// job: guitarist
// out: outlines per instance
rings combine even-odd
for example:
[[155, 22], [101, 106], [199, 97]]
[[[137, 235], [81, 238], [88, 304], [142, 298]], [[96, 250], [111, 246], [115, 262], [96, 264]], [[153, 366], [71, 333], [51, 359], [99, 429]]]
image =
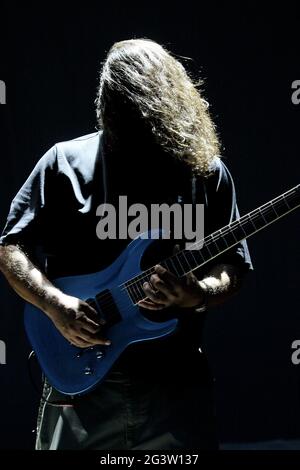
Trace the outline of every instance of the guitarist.
[[[97, 344], [108, 345], [107, 338], [95, 310], [85, 302], [60, 291], [50, 281], [56, 277], [96, 272], [112, 263], [130, 240], [99, 240], [96, 235], [96, 208], [103, 202], [117, 203], [119, 195], [127, 195], [129, 203], [173, 203], [178, 201], [203, 203], [205, 208], [205, 235], [239, 218], [233, 182], [230, 173], [219, 157], [219, 141], [205, 101], [181, 64], [164, 48], [151, 40], [136, 39], [114, 43], [102, 67], [96, 105], [99, 131], [70, 141], [58, 143], [46, 152], [14, 199], [0, 242], [0, 267], [12, 287], [22, 298], [38, 307], [49, 317], [63, 336], [74, 345], [83, 348]], [[216, 449], [217, 445], [212, 394], [212, 379], [205, 356], [200, 351], [204, 310], [223, 303], [239, 289], [244, 275], [252, 267], [247, 245], [245, 241], [181, 280], [158, 265], [150, 283], [143, 285], [147, 297], [139, 304], [148, 316], [178, 316], [180, 325], [173, 335], [163, 339], [135, 344], [128, 347], [99, 386], [91, 392], [80, 397], [65, 397], [52, 388], [46, 380], [38, 418], [36, 449], [58, 449]], [[149, 262], [153, 264], [155, 253], [151, 253]]]

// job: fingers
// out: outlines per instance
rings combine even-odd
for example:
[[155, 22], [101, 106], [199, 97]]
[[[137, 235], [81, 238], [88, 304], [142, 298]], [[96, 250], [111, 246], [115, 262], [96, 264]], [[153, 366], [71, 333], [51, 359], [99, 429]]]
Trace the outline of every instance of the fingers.
[[176, 301], [180, 287], [180, 281], [170, 272], [158, 264], [155, 268], [155, 273], [150, 278], [150, 282], [144, 282], [143, 287], [144, 291], [147, 296], [147, 298], [138, 303], [139, 306], [145, 308], [152, 310], [158, 310], [169, 306]]
[[81, 347], [88, 347], [98, 345], [103, 345], [107, 346], [111, 344], [111, 341], [105, 338], [102, 338], [98, 336], [95, 336], [90, 333], [87, 330], [83, 329], [83, 328], [73, 333], [75, 334], [70, 338], [70, 342], [75, 345]]
[[80, 330], [80, 334], [78, 336], [90, 345], [105, 345], [107, 346], [111, 344], [111, 341], [105, 338], [104, 338], [97, 336], [92, 335], [87, 331], [85, 329], [81, 329], [83, 330]]
[[98, 312], [91, 306], [87, 303], [82, 301], [80, 305], [80, 309], [86, 314], [88, 319], [89, 319], [90, 323], [93, 323], [98, 326], [101, 324], [104, 324], [105, 322], [104, 320], [100, 318]]
[[154, 292], [158, 291], [163, 294], [165, 298], [170, 298], [168, 297], [175, 295], [176, 297], [176, 290], [174, 286], [169, 282], [164, 280], [157, 274], [153, 274], [150, 279], [151, 284]]
[[82, 348], [86, 348], [98, 345], [108, 345], [107, 343], [101, 340], [100, 342], [100, 340], [96, 342], [94, 340], [93, 342], [88, 340], [83, 339], [81, 336], [76, 336], [69, 342], [73, 345]]
[[173, 287], [173, 289], [174, 289], [179, 286], [180, 286], [180, 280], [172, 273], [160, 265], [156, 265], [155, 267], [155, 271], [158, 275], [160, 279], [161, 279], [168, 285]]
[[94, 334], [99, 332], [100, 330], [100, 325], [98, 325], [87, 317], [88, 316], [84, 315], [77, 320], [80, 325], [89, 332]]
[[138, 306], [152, 310], [157, 310], [172, 306], [185, 306], [191, 304], [191, 298], [195, 297], [194, 286], [198, 287], [198, 281], [192, 272], [181, 278], [176, 277], [175, 275], [160, 265], [155, 265], [155, 273], [150, 278], [150, 282], [146, 282], [142, 285], [147, 298], [138, 303]]
[[[97, 345], [109, 345], [112, 343], [106, 338], [100, 337], [101, 326], [103, 326], [106, 322], [98, 317], [98, 313], [88, 304], [83, 301], [80, 307], [82, 314], [76, 321], [75, 327], [76, 331], [76, 340], [78, 343], [78, 338], [81, 340], [80, 347], [85, 347]], [[90, 318], [92, 316], [94, 319], [96, 316], [97, 322]]]
[[159, 304], [164, 305], [167, 299], [165, 295], [161, 292], [153, 289], [153, 285], [148, 282], [143, 283], [143, 287], [144, 291], [149, 299], [153, 302]]
[[144, 308], [151, 310], [160, 310], [166, 307], [163, 305], [152, 302], [149, 300], [143, 300], [137, 303], [138, 306]]
[[86, 302], [82, 302], [80, 306], [81, 312], [82, 310], [83, 315], [78, 318], [77, 320], [85, 330], [91, 333], [95, 334], [99, 332], [102, 326], [106, 324], [105, 320], [100, 318], [97, 311], [93, 308], [87, 303]]
[[86, 348], [90, 346], [90, 344], [86, 341], [80, 337], [78, 336], [76, 336], [73, 340], [72, 338], [71, 344], [78, 347], [82, 348]]
[[[77, 335], [83, 339], [85, 341], [90, 342], [88, 343], [95, 345], [97, 344], [108, 345], [112, 343], [106, 338], [103, 338], [100, 334], [101, 330], [102, 329], [98, 327], [96, 331], [94, 325], [92, 325], [88, 322], [82, 321], [82, 318], [79, 322], [77, 321], [76, 325]], [[85, 320], [89, 320], [86, 317]]]

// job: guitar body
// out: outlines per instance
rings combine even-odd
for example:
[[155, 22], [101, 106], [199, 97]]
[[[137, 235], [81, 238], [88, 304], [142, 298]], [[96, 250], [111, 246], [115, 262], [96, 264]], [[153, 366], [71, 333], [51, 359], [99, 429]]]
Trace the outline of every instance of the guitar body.
[[177, 326], [177, 320], [173, 319], [163, 322], [153, 322], [143, 316], [128, 294], [127, 290], [121, 285], [141, 273], [140, 265], [142, 257], [145, 251], [154, 240], [149, 232], [149, 239], [138, 238], [132, 241], [112, 265], [102, 271], [92, 274], [59, 278], [52, 282], [65, 293], [79, 298], [83, 300], [95, 301], [100, 315], [109, 321], [105, 336], [113, 342], [110, 346], [98, 346], [82, 349], [72, 345], [66, 340], [56, 328], [51, 320], [41, 311], [30, 304], [26, 304], [25, 311], [25, 328], [34, 351], [44, 372], [52, 386], [59, 391], [68, 395], [74, 395], [86, 393], [98, 385], [127, 346], [132, 343], [159, 338], [171, 334]]

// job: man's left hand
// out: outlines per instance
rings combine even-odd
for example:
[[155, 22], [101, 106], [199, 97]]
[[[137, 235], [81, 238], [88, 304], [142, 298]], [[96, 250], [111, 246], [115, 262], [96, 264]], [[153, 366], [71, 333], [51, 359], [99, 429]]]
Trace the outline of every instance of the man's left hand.
[[155, 265], [155, 274], [151, 275], [150, 282], [143, 283], [143, 288], [147, 298], [137, 303], [141, 307], [152, 310], [159, 310], [164, 308], [173, 306], [186, 308], [190, 308], [200, 304], [204, 298], [202, 290], [196, 277], [192, 272], [182, 278], [178, 278], [160, 265]]

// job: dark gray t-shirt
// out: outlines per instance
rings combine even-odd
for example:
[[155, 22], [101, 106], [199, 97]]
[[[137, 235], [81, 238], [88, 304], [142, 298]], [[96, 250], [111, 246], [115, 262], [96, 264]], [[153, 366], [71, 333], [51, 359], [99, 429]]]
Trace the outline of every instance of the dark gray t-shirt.
[[[213, 173], [208, 179], [198, 177], [193, 188], [187, 172], [179, 165], [170, 168], [169, 161], [164, 169], [162, 156], [151, 159], [150, 151], [145, 150], [145, 159], [130, 165], [130, 155], [124, 155], [118, 163], [103, 152], [102, 131], [54, 145], [40, 160], [12, 202], [6, 225], [0, 239], [0, 244], [17, 244], [52, 278], [98, 271], [111, 263], [126, 246], [130, 240], [100, 240], [97, 236], [95, 228], [100, 219], [96, 215], [96, 208], [103, 202], [116, 203], [118, 195], [128, 195], [128, 203], [137, 202], [148, 204], [152, 202], [161, 202], [173, 203], [178, 201], [178, 197], [185, 202], [195, 201], [204, 204], [204, 226], [206, 235], [239, 218], [233, 181], [228, 169], [220, 159], [216, 159]], [[187, 352], [198, 350], [200, 339], [203, 314], [188, 311], [180, 315], [180, 327], [177, 333], [163, 341], [146, 343], [130, 346], [122, 359], [127, 365], [132, 363], [132, 354], [144, 354], [149, 368], [157, 356], [161, 361], [162, 355], [169, 359], [180, 352], [182, 359], [183, 343]], [[244, 240], [205, 266], [201, 272], [209, 269], [210, 265], [225, 262], [242, 265], [246, 269], [253, 268], [245, 239]]]

